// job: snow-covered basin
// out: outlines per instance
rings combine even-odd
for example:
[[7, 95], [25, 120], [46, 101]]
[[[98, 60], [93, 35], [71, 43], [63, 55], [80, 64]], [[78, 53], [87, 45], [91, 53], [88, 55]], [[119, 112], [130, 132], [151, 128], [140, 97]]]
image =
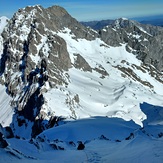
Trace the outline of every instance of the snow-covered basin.
[[87, 141], [99, 138], [103, 135], [105, 137], [111, 140], [123, 140], [127, 137], [133, 132], [139, 128], [141, 127], [132, 121], [126, 121], [120, 118], [97, 117], [92, 117], [92, 118], [83, 119], [70, 122], [67, 123], [63, 125], [49, 129], [39, 135], [40, 137], [45, 138], [51, 141], [54, 140], [58, 139], [64, 141]]

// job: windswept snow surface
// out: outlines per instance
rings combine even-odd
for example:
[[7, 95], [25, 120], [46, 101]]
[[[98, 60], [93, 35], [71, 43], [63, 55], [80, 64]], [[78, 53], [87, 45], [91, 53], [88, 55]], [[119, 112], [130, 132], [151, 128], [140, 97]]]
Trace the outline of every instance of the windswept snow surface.
[[10, 105], [11, 98], [7, 95], [5, 86], [0, 85], [0, 124], [5, 127], [5, 126], [9, 126], [12, 121], [12, 118], [14, 111], [13, 111], [11, 106]]

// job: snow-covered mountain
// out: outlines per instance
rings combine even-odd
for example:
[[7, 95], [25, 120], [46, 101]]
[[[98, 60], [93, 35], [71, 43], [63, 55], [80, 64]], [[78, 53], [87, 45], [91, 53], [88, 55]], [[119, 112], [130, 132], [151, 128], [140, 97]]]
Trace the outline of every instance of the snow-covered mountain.
[[[148, 25], [150, 24], [155, 26], [159, 26], [163, 27], [163, 15], [156, 15], [152, 16], [138, 17], [132, 18], [132, 20], [135, 20], [143, 24], [148, 24]], [[106, 19], [108, 20], [91, 21], [81, 22], [83, 25], [88, 26], [96, 30], [99, 30], [103, 28], [108, 25], [110, 25], [116, 20], [110, 19]]]
[[[123, 18], [117, 20], [100, 31], [96, 31], [90, 28], [86, 28], [73, 18], [62, 8], [58, 6], [53, 6], [46, 9], [38, 5], [19, 9], [3, 28], [1, 36], [2, 40], [0, 46], [1, 51], [0, 68], [0, 125], [0, 147], [4, 148], [0, 152], [4, 157], [0, 158], [0, 162], [6, 162], [6, 160], [18, 162], [18, 158], [33, 162], [42, 160], [42, 162], [52, 161], [59, 162], [75, 162], [121, 162], [124, 156], [125, 162], [135, 162], [139, 162], [151, 160], [154, 162], [161, 162], [163, 152], [162, 147], [163, 125], [163, 87], [162, 60], [163, 52], [162, 40], [163, 28], [145, 25]], [[83, 153], [76, 151], [78, 141], [85, 143], [86, 149]], [[148, 149], [149, 154], [143, 154], [139, 159], [138, 157], [143, 151]], [[73, 159], [72, 155], [78, 156]], [[65, 149], [65, 152], [59, 151]]]

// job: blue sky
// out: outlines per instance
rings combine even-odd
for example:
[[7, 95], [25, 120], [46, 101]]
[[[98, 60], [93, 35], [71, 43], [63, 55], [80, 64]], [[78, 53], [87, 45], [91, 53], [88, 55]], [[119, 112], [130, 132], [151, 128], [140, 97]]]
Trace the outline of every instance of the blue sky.
[[11, 18], [14, 13], [20, 8], [22, 8], [29, 5], [34, 5], [39, 4], [46, 8], [53, 5], [59, 5], [63, 7], [75, 18], [80, 21], [96, 20], [107, 19], [113, 19], [122, 17], [126, 17], [128, 18], [144, 16], [155, 15], [163, 14], [163, 0], [10, 0], [4, 1], [6, 0], [1, 0], [0, 3], [0, 16], [6, 16], [10, 18]]

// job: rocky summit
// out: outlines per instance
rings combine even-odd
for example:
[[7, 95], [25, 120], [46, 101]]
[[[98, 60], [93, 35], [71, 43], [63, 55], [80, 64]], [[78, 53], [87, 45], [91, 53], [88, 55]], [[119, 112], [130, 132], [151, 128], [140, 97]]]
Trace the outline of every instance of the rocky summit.
[[[68, 13], [64, 8], [57, 6], [47, 8], [37, 5], [20, 9], [14, 14], [12, 18], [1, 25], [0, 50], [1, 54], [0, 59], [0, 93], [1, 97], [0, 102], [0, 148], [7, 148], [7, 152], [19, 158], [34, 159], [42, 159], [38, 155], [36, 151], [41, 151], [53, 149], [57, 150], [72, 149], [78, 141], [82, 144], [82, 140], [89, 143], [96, 139], [119, 142], [135, 138], [135, 134], [158, 138], [162, 137], [162, 126], [163, 74], [163, 28], [150, 25], [144, 25], [134, 21], [125, 18], [121, 18], [111, 22], [101, 30], [94, 30], [81, 24]], [[20, 147], [16, 147], [13, 140], [20, 141], [31, 147], [36, 155], [27, 153]], [[89, 129], [85, 136], [81, 131], [77, 132], [78, 124], [83, 131], [85, 122]], [[126, 133], [119, 137], [119, 133], [112, 129], [112, 125], [118, 130], [122, 127]], [[149, 129], [149, 124], [156, 124], [160, 126], [154, 131]], [[106, 129], [108, 124], [109, 129], [113, 130], [114, 136], [99, 126], [102, 125]], [[96, 129], [93, 124], [97, 124], [98, 132], [96, 133]]]

